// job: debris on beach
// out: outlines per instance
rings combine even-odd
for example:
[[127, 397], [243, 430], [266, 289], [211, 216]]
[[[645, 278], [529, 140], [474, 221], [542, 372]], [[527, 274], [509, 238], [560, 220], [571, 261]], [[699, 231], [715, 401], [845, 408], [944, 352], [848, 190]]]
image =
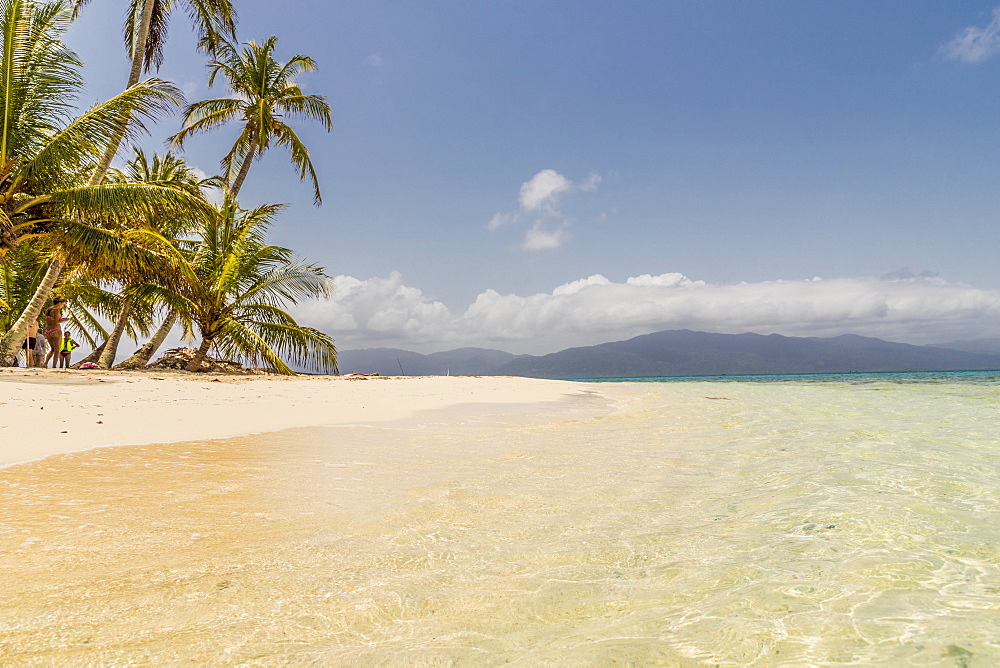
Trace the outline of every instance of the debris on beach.
[[[184, 370], [196, 354], [196, 350], [189, 348], [176, 348], [165, 351], [162, 357], [148, 365], [146, 369], [169, 369]], [[207, 357], [203, 363], [199, 373], [205, 372], [248, 375], [260, 375], [267, 374], [266, 370], [254, 368], [247, 368], [236, 362], [227, 360], [218, 360]]]

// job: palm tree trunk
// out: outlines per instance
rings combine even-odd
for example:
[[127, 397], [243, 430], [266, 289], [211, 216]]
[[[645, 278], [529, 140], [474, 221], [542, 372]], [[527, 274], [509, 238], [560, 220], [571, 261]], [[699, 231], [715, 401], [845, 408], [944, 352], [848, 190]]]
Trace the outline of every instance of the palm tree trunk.
[[50, 264], [42, 280], [36, 289], [28, 305], [11, 328], [0, 341], [0, 366], [13, 366], [18, 352], [27, 334], [29, 323], [37, 320], [39, 315], [63, 269], [66, 261], [61, 256], [57, 256]]
[[145, 62], [146, 50], [153, 12], [156, 4], [156, 0], [144, 0], [143, 12], [140, 26], [135, 38], [135, 44], [133, 45], [131, 69], [127, 87], [135, 85], [139, 80]]
[[239, 173], [233, 183], [230, 189], [233, 199], [237, 198], [239, 192], [249, 172], [250, 167], [257, 151], [257, 142], [255, 138], [252, 142]]
[[[131, 302], [127, 301], [123, 306], [114, 328], [106, 341], [97, 349], [74, 366], [78, 368], [82, 363], [95, 362], [102, 368], [109, 369], [113, 364], [124, 326], [131, 309]], [[130, 88], [138, 82], [145, 59], [145, 53], [155, 0], [144, 0], [142, 19], [133, 45], [131, 69], [126, 88]], [[119, 148], [126, 128], [122, 127], [111, 144], [107, 147], [90, 180], [90, 185], [99, 185], [103, 180]]]
[[176, 311], [171, 310], [167, 315], [160, 327], [151, 339], [130, 357], [125, 360], [113, 368], [118, 369], [136, 369], [145, 367], [171, 331], [178, 318]]
[[122, 304], [115, 326], [109, 334], [104, 344], [103, 350], [99, 356], [97, 364], [103, 369], [110, 369], [114, 364], [119, 344], [125, 329], [134, 304], [133, 298], [126, 298]]
[[199, 371], [207, 356], [208, 351], [212, 344], [212, 340], [208, 338], [204, 338], [194, 357], [185, 368], [188, 372], [194, 372]]
[[[138, 82], [145, 62], [145, 55], [152, 16], [156, 0], [144, 0], [142, 19], [133, 45], [131, 69], [126, 88], [130, 88]], [[112, 144], [108, 146], [99, 163], [90, 185], [97, 185], [102, 181], [119, 148], [124, 135], [125, 128], [123, 127]]]

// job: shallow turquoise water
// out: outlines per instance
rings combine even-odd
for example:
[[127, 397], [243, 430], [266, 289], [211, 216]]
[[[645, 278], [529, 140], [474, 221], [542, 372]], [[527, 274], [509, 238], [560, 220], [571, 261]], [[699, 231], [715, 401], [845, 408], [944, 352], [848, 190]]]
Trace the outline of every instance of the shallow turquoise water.
[[976, 370], [970, 371], [873, 372], [841, 373], [732, 375], [697, 376], [594, 378], [570, 379], [585, 382], [642, 382], [646, 383], [709, 382], [791, 383], [795, 384], [832, 383], [860, 384], [877, 383], [925, 384], [1000, 385], [1000, 370]]
[[988, 666], [1000, 663], [1000, 384], [983, 376], [851, 378], [799, 378], [767, 382], [689, 380], [589, 385], [620, 401], [612, 413], [589, 404], [555, 408], [535, 422], [499, 416], [412, 428], [339, 428], [300, 430], [227, 441], [111, 449], [46, 460], [0, 472], [0, 501], [10, 512], [0, 527], [0, 583], [7, 583], [6, 616], [0, 623], [0, 657], [8, 662], [227, 663], [478, 665], [937, 665]]

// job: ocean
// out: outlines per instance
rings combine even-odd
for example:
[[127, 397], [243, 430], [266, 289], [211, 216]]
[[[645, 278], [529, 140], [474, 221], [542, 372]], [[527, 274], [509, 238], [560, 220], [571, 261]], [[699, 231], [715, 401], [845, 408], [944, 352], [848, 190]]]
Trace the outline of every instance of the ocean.
[[407, 424], [306, 429], [205, 442], [108, 448], [53, 457], [0, 470], [0, 665], [97, 665], [894, 665], [990, 666], [1000, 664], [1000, 372], [587, 381], [580, 396], [530, 412], [497, 407], [491, 413], [427, 414]]

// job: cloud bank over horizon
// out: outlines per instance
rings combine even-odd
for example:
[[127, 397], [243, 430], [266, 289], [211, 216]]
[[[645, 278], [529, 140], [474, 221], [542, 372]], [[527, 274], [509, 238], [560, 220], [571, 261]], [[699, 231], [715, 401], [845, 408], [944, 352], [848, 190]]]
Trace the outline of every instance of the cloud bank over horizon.
[[919, 344], [1000, 336], [1000, 291], [980, 289], [934, 276], [900, 271], [878, 278], [782, 280], [734, 284], [711, 284], [676, 273], [633, 276], [618, 284], [599, 274], [557, 286], [551, 292], [523, 296], [486, 289], [459, 315], [414, 287], [406, 285], [400, 273], [366, 279], [336, 276], [332, 298], [301, 304], [292, 312], [300, 322], [332, 334], [341, 349], [392, 347], [427, 353], [465, 347], [495, 348], [515, 353], [544, 354], [575, 346], [592, 345], [668, 329], [687, 329], [724, 333], [775, 333], [791, 336], [833, 336], [849, 333]]

